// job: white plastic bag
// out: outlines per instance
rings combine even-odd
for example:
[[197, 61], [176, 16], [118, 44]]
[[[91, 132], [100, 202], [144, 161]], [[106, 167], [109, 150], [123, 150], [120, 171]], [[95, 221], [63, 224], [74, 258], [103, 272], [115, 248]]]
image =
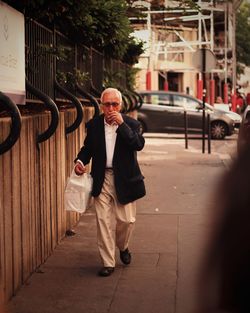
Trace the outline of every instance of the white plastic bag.
[[93, 180], [90, 174], [86, 173], [82, 175], [76, 175], [74, 168], [73, 170], [70, 177], [68, 178], [65, 190], [64, 195], [65, 210], [80, 213], [84, 213], [86, 210], [88, 206], [91, 195]]

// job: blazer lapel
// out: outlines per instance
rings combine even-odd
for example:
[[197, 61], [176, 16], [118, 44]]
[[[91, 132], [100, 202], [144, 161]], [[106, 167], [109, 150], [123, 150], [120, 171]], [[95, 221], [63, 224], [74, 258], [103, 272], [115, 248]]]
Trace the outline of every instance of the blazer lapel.
[[120, 136], [119, 132], [116, 131], [117, 136], [116, 137], [115, 145], [114, 150], [113, 161], [113, 163], [115, 159], [116, 159], [118, 151], [119, 151], [119, 148]]
[[100, 151], [102, 151], [104, 155], [105, 159], [105, 163], [107, 158], [106, 153], [106, 146], [105, 137], [104, 120], [104, 116], [103, 113], [100, 117], [99, 124], [99, 130], [100, 128], [99, 134], [96, 135], [100, 136]]

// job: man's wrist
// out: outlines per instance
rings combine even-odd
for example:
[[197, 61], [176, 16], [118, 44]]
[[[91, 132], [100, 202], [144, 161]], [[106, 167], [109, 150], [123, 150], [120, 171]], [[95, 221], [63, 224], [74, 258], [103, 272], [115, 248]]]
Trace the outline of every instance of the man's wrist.
[[124, 123], [123, 119], [122, 121], [120, 121], [117, 123], [118, 125], [119, 126], [123, 124]]
[[85, 167], [83, 163], [80, 159], [77, 159], [76, 161], [76, 165], [78, 163], [82, 165], [84, 167]]

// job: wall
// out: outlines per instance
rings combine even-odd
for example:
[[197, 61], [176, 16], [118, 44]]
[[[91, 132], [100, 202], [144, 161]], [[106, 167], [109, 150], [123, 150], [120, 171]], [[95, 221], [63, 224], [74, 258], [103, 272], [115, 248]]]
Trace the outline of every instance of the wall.
[[[35, 138], [37, 133], [45, 130], [50, 122], [49, 113], [22, 117], [22, 128], [20, 138], [11, 150], [0, 156], [0, 295], [3, 294], [5, 301], [8, 301], [28, 278], [49, 256], [65, 234], [65, 231], [78, 222], [79, 215], [75, 213], [65, 212], [63, 199], [64, 193], [65, 180], [72, 170], [73, 166], [73, 161], [83, 142], [85, 134], [85, 121], [89, 120], [93, 113], [92, 109], [84, 109], [84, 120], [78, 129], [65, 137], [65, 125], [71, 124], [75, 117], [74, 109], [60, 113], [60, 121], [55, 134], [48, 140], [37, 147]], [[0, 143], [4, 140], [8, 134], [10, 122], [8, 118], [0, 118]]]

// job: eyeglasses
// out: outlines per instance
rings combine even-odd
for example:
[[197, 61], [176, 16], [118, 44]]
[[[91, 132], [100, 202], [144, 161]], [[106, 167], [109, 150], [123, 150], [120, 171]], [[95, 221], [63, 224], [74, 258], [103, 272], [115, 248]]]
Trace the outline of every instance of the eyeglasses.
[[121, 104], [117, 102], [105, 102], [101, 104], [106, 107], [112, 107], [110, 106], [117, 107]]

